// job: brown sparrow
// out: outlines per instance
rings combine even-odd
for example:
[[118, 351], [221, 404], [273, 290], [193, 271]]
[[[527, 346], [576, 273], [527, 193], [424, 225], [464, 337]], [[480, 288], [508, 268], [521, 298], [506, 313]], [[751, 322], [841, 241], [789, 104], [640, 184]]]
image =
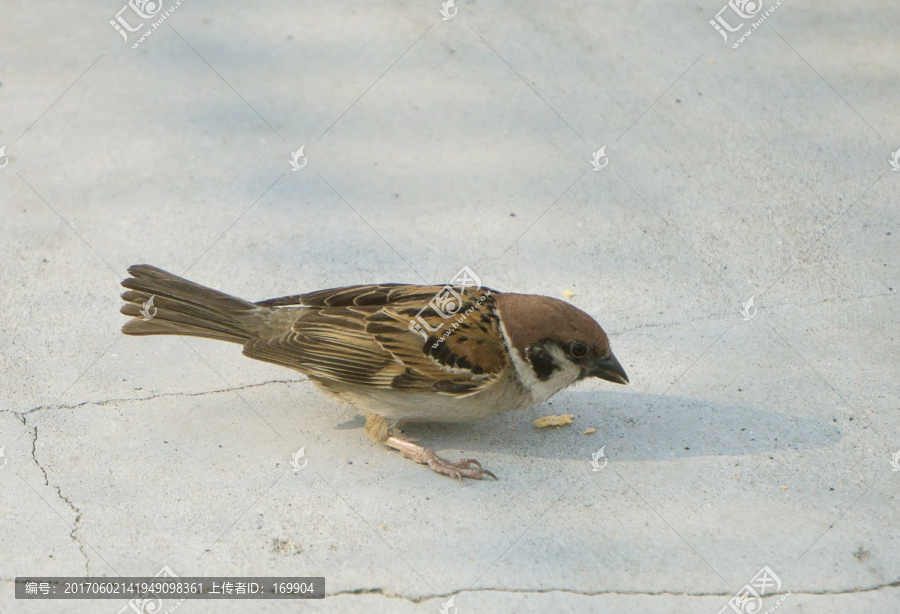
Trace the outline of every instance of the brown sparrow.
[[320, 390], [359, 408], [366, 416], [366, 432], [371, 438], [436, 471], [457, 478], [495, 477], [474, 459], [447, 461], [430, 450], [400, 437], [392, 429], [403, 422], [457, 422], [482, 418], [506, 411], [531, 408], [578, 381], [590, 376], [621, 384], [629, 382], [626, 373], [610, 349], [606, 333], [589, 315], [564, 301], [544, 296], [498, 292], [485, 288], [391, 284], [350, 286], [254, 302], [224, 294], [145, 264], [129, 267], [132, 277], [123, 281], [123, 314], [134, 317], [121, 330], [128, 335], [183, 334], [243, 344], [243, 355], [297, 370], [307, 376]]

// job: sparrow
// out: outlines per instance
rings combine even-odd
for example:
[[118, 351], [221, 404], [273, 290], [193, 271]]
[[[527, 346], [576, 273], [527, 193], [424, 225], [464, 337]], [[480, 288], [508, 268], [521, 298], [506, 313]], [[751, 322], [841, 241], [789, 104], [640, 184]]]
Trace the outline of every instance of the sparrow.
[[500, 292], [487, 288], [395, 284], [355, 285], [251, 302], [209, 288], [144, 263], [127, 269], [132, 276], [124, 280], [122, 314], [133, 317], [121, 329], [127, 335], [188, 335], [242, 344], [244, 356], [298, 370], [327, 395], [352, 405], [366, 417], [365, 431], [372, 439], [441, 474], [457, 478], [497, 477], [474, 459], [448, 460], [402, 437], [397, 427], [407, 422], [463, 422], [513, 410], [531, 408], [580, 380], [593, 376], [613, 383], [628, 384], [628, 376], [611, 350], [606, 333], [592, 317], [567, 302], [546, 296]]

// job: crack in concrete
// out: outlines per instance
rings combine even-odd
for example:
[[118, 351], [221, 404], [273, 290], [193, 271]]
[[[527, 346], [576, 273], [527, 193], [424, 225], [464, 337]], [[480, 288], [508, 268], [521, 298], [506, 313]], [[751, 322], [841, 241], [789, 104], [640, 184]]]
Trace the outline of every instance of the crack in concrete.
[[78, 548], [85, 560], [85, 575], [90, 577], [90, 559], [85, 551], [84, 544], [76, 534], [83, 516], [80, 508], [73, 503], [71, 499], [62, 492], [61, 486], [50, 483], [48, 471], [43, 466], [37, 457], [36, 446], [38, 435], [37, 425], [28, 425], [27, 416], [32, 413], [49, 409], [73, 409], [91, 404], [100, 406], [123, 402], [142, 401], [165, 397], [192, 397], [236, 391], [275, 384], [294, 383], [308, 381], [304, 379], [274, 380], [231, 388], [219, 389], [195, 393], [165, 393], [155, 394], [144, 397], [110, 399], [99, 401], [85, 401], [70, 405], [50, 406], [38, 406], [25, 411], [3, 410], [14, 415], [31, 434], [31, 456], [32, 460], [43, 476], [44, 485], [55, 490], [58, 498], [74, 513], [74, 521], [71, 526], [70, 538], [77, 544]]
[[265, 386], [271, 384], [307, 382], [307, 379], [292, 379], [290, 380], [273, 380], [236, 387], [217, 389], [193, 393], [187, 392], [172, 392], [153, 394], [146, 396], [138, 397], [115, 398], [96, 401], [88, 400], [69, 405], [59, 405], [49, 406], [41, 405], [23, 411], [5, 410], [18, 416], [24, 416], [36, 412], [53, 409], [75, 409], [87, 405], [103, 406], [118, 403], [123, 403], [149, 400], [166, 397], [196, 397], [227, 392], [232, 392]]
[[65, 503], [75, 515], [75, 518], [70, 533], [70, 537], [77, 545], [81, 553], [85, 560], [85, 575], [90, 577], [90, 560], [84, 548], [84, 544], [75, 534], [78, 529], [82, 516], [81, 510], [76, 506], [72, 502], [67, 496], [62, 493], [61, 487], [50, 483], [48, 472], [42, 465], [38, 459], [36, 453], [36, 444], [38, 436], [37, 426], [28, 426], [27, 421], [24, 414], [19, 414], [16, 412], [23, 424], [27, 428], [31, 430], [32, 436], [31, 458], [43, 475], [46, 486], [55, 490], [59, 499]]
[[[613, 590], [585, 591], [563, 588], [530, 589], [498, 588], [463, 589], [458, 591], [413, 597], [398, 594], [382, 588], [357, 588], [325, 594], [325, 599], [343, 596], [362, 595], [378, 595], [392, 599], [399, 599], [417, 604], [434, 599], [442, 599], [465, 593], [503, 593], [523, 595], [534, 594], [561, 593], [589, 597], [611, 595], [619, 595], [627, 597], [664, 596], [680, 598], [705, 597], [730, 598], [734, 593], [667, 591], [635, 591]], [[885, 583], [861, 588], [834, 590], [808, 591], [789, 591], [790, 596], [829, 596], [863, 594], [893, 588], [900, 588], [900, 579]], [[14, 584], [16, 578], [0, 578], [0, 582]], [[776, 598], [788, 592], [765, 595], [763, 599]], [[116, 576], [100, 576], [104, 578], [112, 578]]]
[[[442, 599], [465, 593], [504, 593], [525, 595], [529, 594], [562, 593], [587, 597], [609, 595], [636, 596], [706, 597], [730, 598], [734, 593], [704, 592], [644, 591], [626, 591], [618, 590], [584, 591], [563, 588], [529, 589], [482, 588], [472, 590], [464, 589], [454, 592], [413, 597], [397, 594], [381, 588], [360, 588], [325, 594], [325, 599], [347, 595], [380, 595], [387, 598], [400, 599], [413, 603], [420, 603], [433, 599]], [[900, 587], [900, 579], [887, 583], [861, 588], [838, 590], [806, 591], [790, 591], [789, 595], [814, 596], [847, 595], [859, 594]], [[764, 599], [774, 598], [787, 593], [773, 593], [764, 597]]]

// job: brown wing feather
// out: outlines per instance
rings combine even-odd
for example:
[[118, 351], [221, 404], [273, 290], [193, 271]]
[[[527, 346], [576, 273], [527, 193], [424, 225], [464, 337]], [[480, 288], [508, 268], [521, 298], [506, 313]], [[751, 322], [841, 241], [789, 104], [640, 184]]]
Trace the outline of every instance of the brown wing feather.
[[272, 307], [279, 306], [300, 305], [314, 307], [340, 307], [385, 305], [397, 300], [401, 296], [405, 297], [417, 293], [414, 289], [420, 289], [425, 302], [431, 299], [440, 287], [435, 286], [433, 291], [428, 295], [429, 286], [413, 286], [401, 284], [373, 284], [342, 287], [322, 290], [309, 293], [288, 296], [264, 300], [255, 304]]
[[[297, 369], [325, 386], [341, 388], [342, 384], [408, 391], [435, 391], [448, 394], [469, 394], [490, 383], [506, 364], [505, 352], [493, 306], [495, 292], [483, 288], [465, 293], [461, 306], [450, 319], [443, 317], [428, 304], [444, 287], [386, 284], [340, 288], [264, 301], [257, 304], [272, 307], [301, 304], [306, 307], [290, 309], [297, 314], [289, 331], [266, 339], [253, 340], [245, 345], [244, 353], [249, 356]], [[410, 321], [418, 322], [422, 332], [410, 331]], [[453, 332], [444, 338], [447, 329]]]

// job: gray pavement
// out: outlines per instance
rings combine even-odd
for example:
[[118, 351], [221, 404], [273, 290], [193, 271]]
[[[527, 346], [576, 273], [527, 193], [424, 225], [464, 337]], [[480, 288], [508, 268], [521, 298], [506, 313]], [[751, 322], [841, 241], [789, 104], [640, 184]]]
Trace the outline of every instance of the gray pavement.
[[[265, 3], [182, 1], [155, 30], [150, 27], [176, 2], [144, 3], [145, 20], [121, 0], [91, 4], [0, 2], [0, 272], [0, 612], [120, 612], [127, 601], [14, 600], [16, 576], [153, 576], [165, 567], [180, 576], [325, 576], [327, 597], [320, 601], [164, 601], [162, 611], [223, 612], [758, 612], [731, 599], [748, 585], [761, 594], [764, 612], [900, 612], [900, 301], [900, 173], [889, 161], [900, 145], [900, 4], [884, 1], [860, 3], [764, 0], [761, 11], [751, 2], [460, 2], [442, 9], [441, 2]], [[409, 425], [404, 432], [448, 456], [475, 456], [501, 480], [458, 484], [372, 444], [352, 410], [329, 401], [298, 373], [245, 359], [239, 347], [199, 339], [122, 337], [118, 283], [129, 265], [144, 261], [250, 300], [368, 282], [443, 283], [467, 265], [491, 288], [565, 297], [603, 324], [632, 384], [582, 383], [537, 408], [460, 425]], [[537, 416], [574, 413], [573, 427], [535, 430]], [[302, 447], [308, 464], [295, 472], [290, 459]]]

